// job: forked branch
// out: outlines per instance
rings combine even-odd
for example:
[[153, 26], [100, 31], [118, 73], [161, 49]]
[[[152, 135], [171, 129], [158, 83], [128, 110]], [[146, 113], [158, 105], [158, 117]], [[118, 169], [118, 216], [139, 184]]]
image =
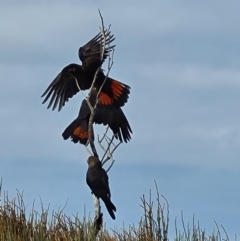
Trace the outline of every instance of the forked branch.
[[[113, 154], [117, 148], [118, 148], [121, 143], [122, 142], [118, 142], [116, 145], [113, 141], [114, 141], [114, 134], [111, 139], [107, 136], [107, 130], [104, 134], [104, 136], [100, 139], [98, 135], [98, 143], [101, 148], [104, 152], [104, 154], [101, 161], [102, 163], [102, 167], [107, 161], [111, 160], [112, 161], [109, 167], [106, 171], [107, 173], [110, 170], [113, 165], [115, 161], [113, 157]], [[106, 149], [102, 143], [104, 139], [105, 140], [107, 144], [107, 148]], [[113, 146], [113, 147], [111, 150], [111, 146]]]
[[[94, 107], [91, 105], [90, 100], [91, 93], [96, 81], [99, 70], [100, 72], [101, 66], [99, 67], [95, 73], [93, 81], [87, 98], [86, 99], [86, 100], [91, 111], [91, 114], [89, 120], [89, 124], [88, 128], [89, 136], [88, 143], [89, 141], [94, 156], [98, 157], [98, 154], [94, 143], [93, 136], [93, 122], [95, 114], [99, 99], [98, 97], [106, 80], [107, 79], [113, 64], [113, 58], [114, 48], [112, 51], [112, 58], [109, 53], [108, 60], [108, 70], [102, 85], [101, 86], [97, 94], [95, 103]], [[102, 27], [100, 27], [101, 32], [103, 37], [103, 42], [101, 52], [101, 57], [100, 55], [101, 62], [103, 61], [106, 45], [106, 39], [109, 34], [110, 30], [110, 26], [106, 31], [105, 29], [103, 19], [100, 10], [99, 11], [100, 17], [101, 19]]]
[[[99, 95], [105, 82], [108, 77], [110, 71], [113, 64], [113, 48], [112, 51], [112, 56], [108, 55], [108, 70], [105, 76], [103, 83], [100, 87], [97, 94], [95, 102], [94, 101], [95, 105], [93, 107], [90, 101], [91, 94], [95, 84], [99, 71], [101, 71], [101, 66], [96, 70], [92, 84], [87, 98], [85, 98], [91, 112], [89, 120], [88, 131], [89, 135], [88, 139], [88, 143], [89, 143], [94, 156], [98, 158], [98, 154], [95, 146], [93, 137], [94, 135], [93, 130], [93, 126], [94, 118], [99, 99]], [[93, 194], [95, 210], [95, 216], [94, 223], [95, 231], [95, 235], [96, 237], [98, 233], [102, 226], [103, 219], [103, 215], [101, 212], [101, 208], [99, 199]], [[100, 55], [101, 62], [103, 62], [106, 45], [106, 39], [107, 37], [110, 33], [110, 26], [106, 31], [105, 29], [103, 19], [100, 11], [99, 9], [99, 13], [101, 20], [101, 25], [100, 30], [102, 35], [101, 54], [100, 52], [101, 56]], [[111, 141], [107, 149], [108, 151], [112, 142], [112, 141]], [[110, 167], [113, 165], [114, 161], [113, 159], [112, 165]], [[90, 154], [91, 152], [87, 149]], [[105, 153], [104, 156], [106, 155]]]

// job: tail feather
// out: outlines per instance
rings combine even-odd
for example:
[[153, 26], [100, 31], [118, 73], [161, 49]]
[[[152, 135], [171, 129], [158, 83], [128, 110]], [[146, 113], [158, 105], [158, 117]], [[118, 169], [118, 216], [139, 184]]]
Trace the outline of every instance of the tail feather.
[[89, 136], [88, 133], [88, 126], [86, 121], [81, 122], [77, 117], [67, 128], [66, 128], [62, 134], [64, 140], [71, 138], [72, 142], [76, 143], [80, 142], [82, 144], [86, 145]]
[[116, 212], [116, 208], [114, 204], [111, 202], [110, 198], [107, 198], [103, 200], [108, 211], [112, 219], [115, 220], [116, 217], [115, 216], [114, 212]]
[[66, 140], [71, 137], [71, 136], [74, 132], [74, 131], [77, 127], [78, 125], [79, 127], [78, 119], [75, 119], [64, 131], [62, 134], [63, 139]]

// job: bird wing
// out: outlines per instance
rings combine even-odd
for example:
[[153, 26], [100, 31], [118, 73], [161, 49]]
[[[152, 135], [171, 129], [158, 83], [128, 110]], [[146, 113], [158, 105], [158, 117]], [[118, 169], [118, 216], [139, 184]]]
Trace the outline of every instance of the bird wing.
[[106, 172], [102, 167], [101, 169], [101, 173], [102, 181], [104, 188], [106, 191], [109, 198], [111, 197], [111, 194], [109, 186], [109, 180], [108, 176]]
[[98, 197], [111, 196], [108, 181], [108, 176], [105, 170], [101, 167], [101, 163], [99, 163], [99, 165], [93, 167], [89, 167], [87, 173], [86, 177], [86, 181], [88, 185], [94, 194]]
[[106, 77], [103, 71], [99, 71], [98, 76], [96, 80], [95, 86], [98, 91], [102, 85], [102, 87], [101, 91], [99, 95], [99, 103], [109, 109], [116, 109], [123, 106], [128, 100], [130, 92], [130, 86], [127, 85], [117, 80], [113, 79], [109, 77]]
[[117, 109], [118, 110], [109, 111], [100, 107], [99, 106], [96, 110], [96, 112], [94, 118], [94, 122], [98, 124], [108, 125], [113, 132], [116, 138], [120, 140], [122, 142], [126, 142], [130, 141], [131, 137], [130, 133], [132, 133], [132, 131], [129, 123], [126, 117], [121, 108]]
[[82, 68], [82, 66], [75, 64], [71, 64], [67, 66], [57, 75], [57, 76], [48, 87], [42, 95], [41, 97], [45, 97], [42, 103], [44, 104], [46, 102], [50, 99], [49, 103], [47, 108], [50, 108], [52, 105], [52, 110], [55, 110], [58, 105], [58, 111], [60, 111], [65, 104], [69, 99], [70, 98], [78, 92], [79, 92], [79, 88], [82, 90], [88, 89], [91, 85], [91, 81], [87, 76], [85, 72]]
[[[127, 143], [131, 139], [131, 135], [132, 131], [129, 123], [126, 117], [121, 108], [109, 110], [102, 105], [101, 101], [97, 106], [95, 114], [94, 119], [93, 118], [94, 123], [99, 124], [108, 125], [113, 132], [116, 138], [123, 142], [123, 141]], [[81, 105], [78, 116], [64, 131], [62, 135], [65, 140], [71, 137], [71, 140], [75, 143], [79, 142], [82, 144], [86, 144], [89, 136], [88, 130], [89, 118], [91, 113], [90, 109], [86, 100], [84, 99]], [[96, 102], [97, 90], [93, 88], [89, 99], [92, 106], [94, 106]], [[94, 134], [93, 137], [94, 139]]]
[[105, 38], [105, 48], [104, 52], [103, 61], [105, 60], [110, 52], [115, 46], [115, 45], [110, 46], [110, 43], [114, 41], [115, 39], [113, 34], [111, 34], [111, 32], [107, 30], [105, 30], [103, 34], [102, 32], [99, 33], [87, 43], [83, 46], [79, 48], [79, 57], [83, 64], [84, 66], [85, 64], [85, 63], [88, 59], [92, 58], [96, 60], [99, 59], [100, 61], [101, 57], [102, 49], [104, 45], [104, 36]]

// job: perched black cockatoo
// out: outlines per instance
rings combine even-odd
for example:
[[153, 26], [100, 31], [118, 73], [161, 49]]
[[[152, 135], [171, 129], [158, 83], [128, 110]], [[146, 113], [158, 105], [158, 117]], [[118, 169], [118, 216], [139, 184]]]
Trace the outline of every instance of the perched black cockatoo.
[[88, 169], [86, 177], [86, 181], [92, 192], [97, 198], [101, 198], [105, 205], [112, 219], [115, 219], [115, 215], [114, 212], [116, 212], [116, 208], [114, 204], [111, 201], [111, 196], [108, 179], [108, 176], [106, 172], [102, 167], [102, 165], [100, 161], [97, 157], [93, 156], [90, 156], [87, 161], [88, 165]]

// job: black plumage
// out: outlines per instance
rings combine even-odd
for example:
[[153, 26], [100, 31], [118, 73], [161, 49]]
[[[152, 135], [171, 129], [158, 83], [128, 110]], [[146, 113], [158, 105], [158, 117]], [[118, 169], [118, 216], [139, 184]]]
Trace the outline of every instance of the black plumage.
[[[97, 35], [86, 44], [82, 47], [79, 48], [79, 58], [82, 62], [82, 65], [80, 65], [73, 63], [65, 67], [61, 71], [44, 92], [41, 97], [44, 97], [43, 104], [48, 101], [49, 101], [47, 109], [48, 108], [52, 107], [52, 111], [58, 107], [59, 112], [66, 102], [81, 90], [85, 90], [90, 88], [91, 86], [97, 69], [102, 66], [102, 64], [112, 50], [115, 46], [110, 44], [114, 41], [114, 37], [109, 31], [105, 31], [105, 35], [106, 39], [105, 44], [105, 49], [104, 53], [103, 60], [101, 60], [101, 56], [102, 50], [104, 43], [104, 38], [102, 32]], [[100, 95], [102, 96], [102, 104], [109, 108], [118, 108], [122, 106], [127, 102], [130, 91], [130, 87], [120, 82], [109, 77], [106, 77], [102, 69], [100, 69], [95, 82], [95, 87], [99, 90], [104, 82]]]
[[105, 205], [112, 219], [115, 219], [115, 215], [114, 212], [116, 212], [116, 208], [114, 204], [111, 201], [111, 194], [109, 186], [109, 181], [108, 176], [106, 172], [102, 167], [100, 160], [96, 157], [91, 155], [88, 159], [88, 169], [86, 177], [86, 181], [92, 192], [97, 198], [101, 198]]
[[[130, 125], [126, 117], [121, 108], [113, 110], [108, 110], [104, 108], [98, 104], [96, 110], [95, 115], [93, 121], [94, 123], [99, 124], [108, 125], [117, 139], [118, 139], [122, 142], [126, 142], [130, 141], [131, 137], [130, 133], [132, 132]], [[82, 102], [78, 116], [64, 131], [62, 135], [65, 140], [71, 137], [71, 140], [75, 143], [79, 142], [82, 144], [86, 144], [89, 137], [88, 128], [91, 111], [85, 98]], [[89, 99], [92, 106], [94, 106], [96, 102], [97, 92], [96, 88], [93, 88]]]

